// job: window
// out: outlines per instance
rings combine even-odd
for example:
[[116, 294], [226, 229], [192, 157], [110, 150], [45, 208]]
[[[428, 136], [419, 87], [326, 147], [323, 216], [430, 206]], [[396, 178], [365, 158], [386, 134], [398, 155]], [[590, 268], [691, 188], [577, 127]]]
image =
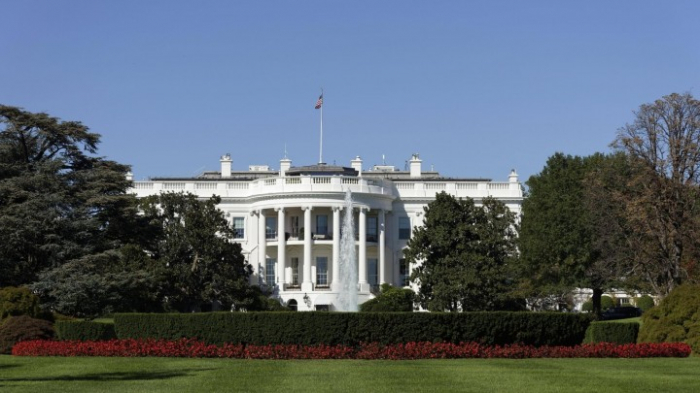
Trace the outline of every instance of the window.
[[266, 217], [265, 221], [266, 225], [266, 239], [276, 239], [277, 237], [277, 218], [275, 217]]
[[378, 218], [375, 216], [368, 216], [367, 219], [367, 226], [366, 231], [367, 239], [365, 240], [372, 242], [377, 242], [378, 238], [377, 234], [378, 232]]
[[328, 286], [328, 257], [317, 257], [316, 262], [316, 284], [319, 286]]
[[399, 261], [400, 266], [399, 267], [399, 279], [402, 287], [403, 286], [408, 286], [409, 284], [409, 265], [406, 259], [402, 257]]
[[298, 238], [299, 238], [299, 216], [292, 216], [290, 217], [291, 237]]
[[234, 217], [233, 220], [233, 224], [234, 238], [237, 239], [243, 239], [245, 236], [245, 218], [243, 217]]
[[266, 260], [265, 273], [265, 283], [269, 286], [271, 286], [275, 284], [275, 271], [276, 259], [274, 258], [267, 258]]
[[371, 258], [367, 260], [368, 270], [368, 278], [369, 284], [373, 287], [379, 286], [378, 285], [378, 268], [377, 259], [375, 258]]
[[410, 217], [399, 217], [398, 225], [399, 239], [410, 239], [411, 231]]
[[288, 301], [287, 306], [289, 310], [293, 311], [297, 311], [298, 307], [298, 304], [296, 300], [292, 299]]
[[317, 215], [316, 218], [316, 233], [320, 235], [326, 235], [328, 232], [328, 216], [326, 215]]
[[299, 258], [295, 257], [293, 257], [292, 259], [291, 257], [292, 278], [292, 285], [299, 285]]

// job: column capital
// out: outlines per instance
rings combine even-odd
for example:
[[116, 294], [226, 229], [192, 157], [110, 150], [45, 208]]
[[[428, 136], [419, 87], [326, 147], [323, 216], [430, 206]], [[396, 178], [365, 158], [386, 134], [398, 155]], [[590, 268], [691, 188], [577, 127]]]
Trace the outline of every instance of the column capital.
[[332, 206], [332, 211], [335, 212], [340, 211], [344, 209], [344, 206]]
[[309, 211], [313, 210], [313, 206], [309, 205], [306, 205], [301, 207], [302, 210], [305, 211], [309, 210]]
[[276, 207], [273, 209], [277, 212], [285, 212], [285, 208], [283, 207]]
[[259, 210], [255, 209], [257, 210], [252, 210], [249, 212], [250, 216], [255, 216], [260, 214], [260, 210]]

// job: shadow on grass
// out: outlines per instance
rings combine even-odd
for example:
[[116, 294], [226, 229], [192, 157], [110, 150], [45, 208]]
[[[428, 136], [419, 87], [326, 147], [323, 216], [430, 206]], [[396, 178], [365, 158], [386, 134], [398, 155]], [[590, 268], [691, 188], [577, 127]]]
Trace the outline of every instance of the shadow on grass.
[[11, 364], [0, 364], [0, 370], [3, 369], [13, 368], [20, 367], [19, 365]]
[[4, 378], [0, 378], [0, 383], [17, 382], [37, 382], [60, 381], [132, 381], [155, 380], [162, 380], [192, 375], [194, 371], [203, 371], [214, 370], [211, 368], [207, 369], [188, 370], [178, 371], [152, 372], [145, 371], [135, 372], [92, 373], [81, 375], [65, 375], [59, 376], [37, 377]]

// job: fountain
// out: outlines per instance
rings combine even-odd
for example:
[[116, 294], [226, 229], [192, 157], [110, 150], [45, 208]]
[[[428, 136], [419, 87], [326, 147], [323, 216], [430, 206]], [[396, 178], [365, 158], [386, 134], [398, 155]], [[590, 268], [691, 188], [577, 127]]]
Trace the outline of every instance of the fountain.
[[345, 195], [345, 209], [343, 217], [340, 244], [340, 260], [339, 264], [340, 270], [338, 279], [339, 283], [339, 292], [337, 297], [336, 310], [339, 311], [354, 312], [358, 311], [358, 268], [356, 255], [353, 216], [352, 192], [348, 189]]

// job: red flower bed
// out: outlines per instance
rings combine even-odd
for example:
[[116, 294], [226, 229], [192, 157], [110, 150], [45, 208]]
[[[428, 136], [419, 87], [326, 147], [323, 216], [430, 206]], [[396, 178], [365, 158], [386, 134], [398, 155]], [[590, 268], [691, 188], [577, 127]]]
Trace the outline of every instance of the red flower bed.
[[103, 341], [48, 341], [40, 340], [20, 342], [13, 347], [12, 354], [18, 356], [109, 356], [132, 357], [198, 357], [221, 358], [260, 359], [382, 359], [400, 360], [452, 358], [508, 358], [513, 359], [536, 358], [603, 358], [682, 357], [690, 356], [691, 347], [684, 343], [661, 343], [627, 344], [622, 345], [607, 343], [588, 344], [571, 347], [555, 346], [547, 346], [537, 347], [518, 345], [495, 346], [491, 347], [472, 343], [453, 344], [449, 343], [414, 342], [404, 344], [386, 345], [375, 343], [365, 343], [356, 348], [339, 345], [335, 346], [320, 345], [312, 346], [290, 345], [256, 345], [226, 344], [219, 346], [206, 344], [193, 339], [183, 339], [175, 341], [126, 339]]

